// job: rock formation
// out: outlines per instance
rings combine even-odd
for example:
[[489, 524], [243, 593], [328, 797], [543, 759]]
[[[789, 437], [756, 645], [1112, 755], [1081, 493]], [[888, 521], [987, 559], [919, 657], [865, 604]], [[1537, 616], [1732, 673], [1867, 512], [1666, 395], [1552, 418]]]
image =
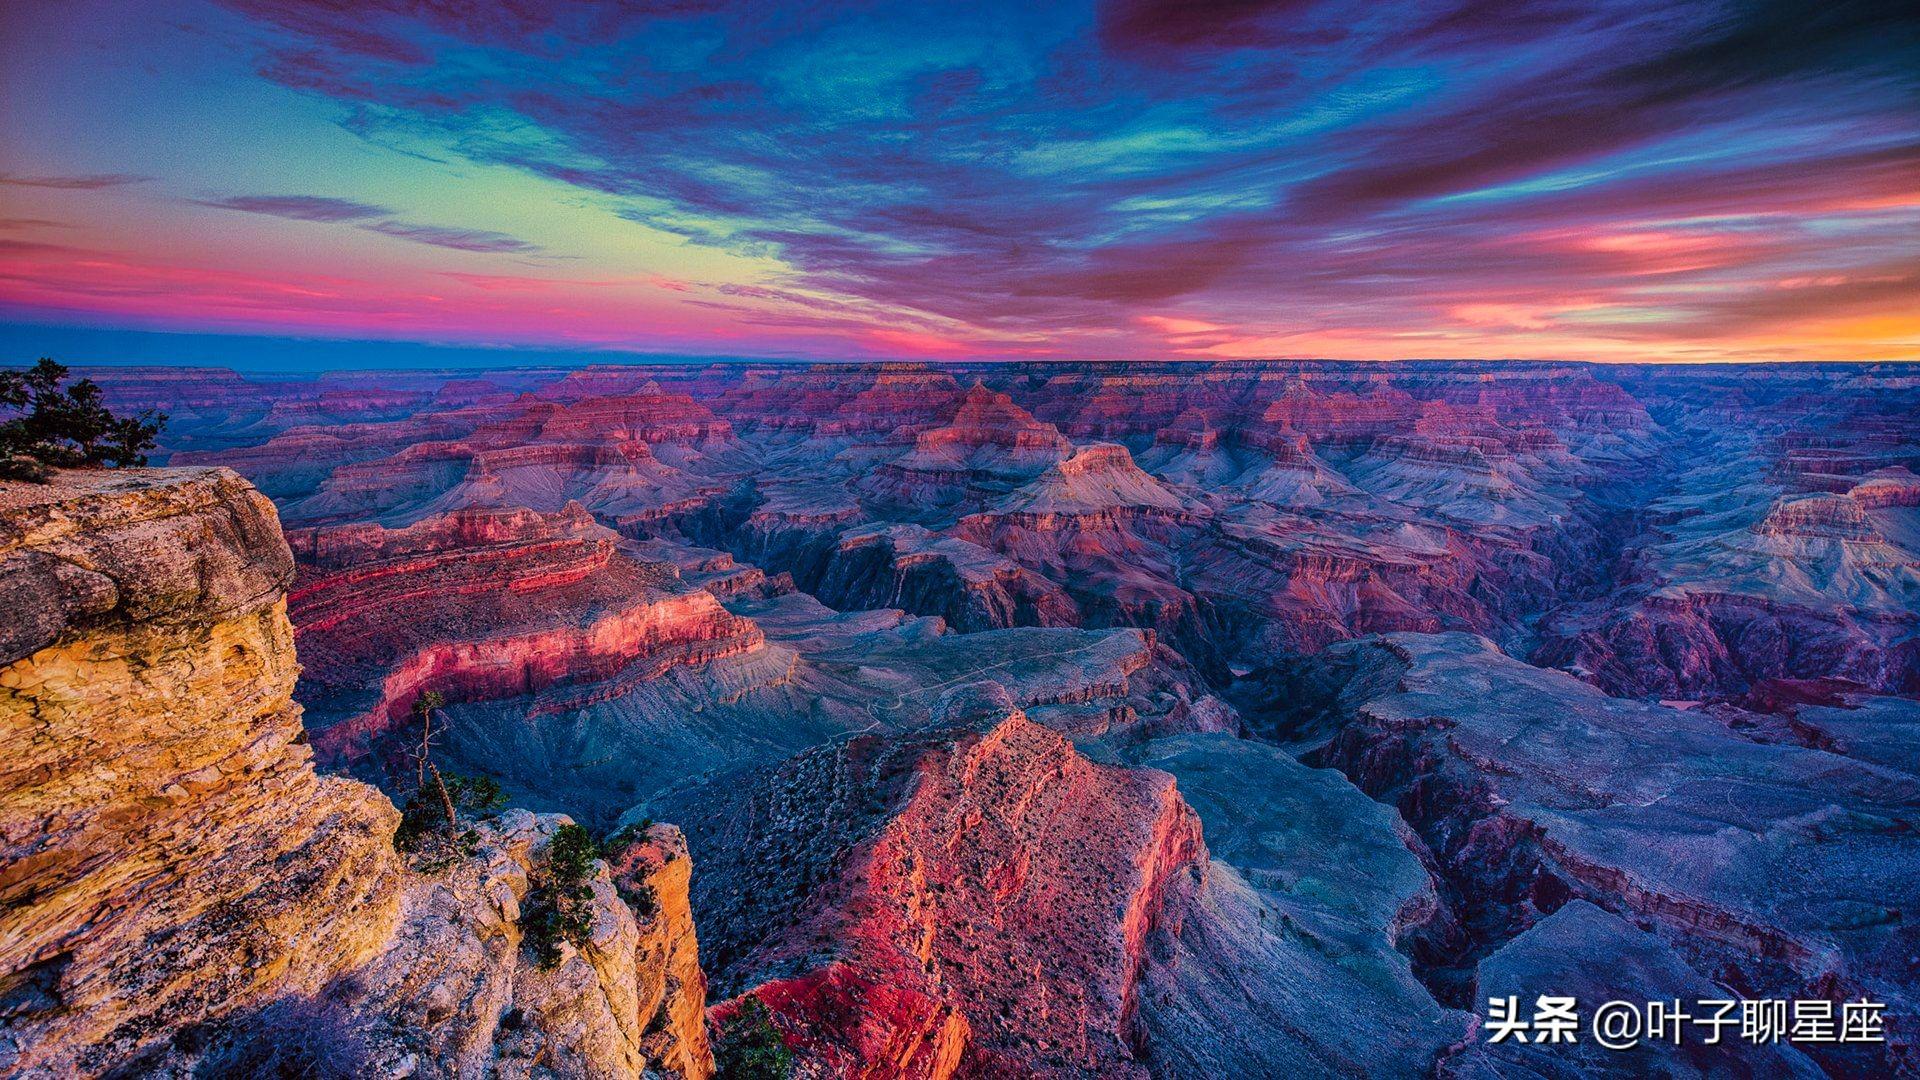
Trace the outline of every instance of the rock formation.
[[638, 559], [622, 551], [618, 535], [593, 520], [577, 503], [558, 512], [460, 510], [399, 529], [360, 525], [298, 531], [290, 539], [302, 555], [303, 577], [290, 597], [311, 698], [327, 704], [316, 725], [327, 750], [344, 753], [405, 721], [418, 694], [431, 687], [453, 703], [517, 696], [564, 684], [575, 686], [574, 697], [611, 694], [621, 682], [649, 679], [676, 665], [697, 664], [753, 651], [763, 642], [757, 627], [726, 612], [710, 592], [681, 583], [676, 566]]
[[[1323, 663], [1349, 665], [1339, 709], [1351, 718], [1308, 758], [1342, 769], [1361, 789], [1399, 808], [1431, 853], [1452, 918], [1432, 921], [1411, 951], [1443, 999], [1464, 1000], [1485, 957], [1576, 898], [1633, 921], [1673, 949], [1695, 970], [1760, 997], [1886, 1001], [1890, 1016], [1912, 1015], [1905, 963], [1920, 939], [1902, 913], [1917, 899], [1911, 841], [1920, 794], [1913, 777], [1818, 750], [1748, 741], [1706, 715], [1609, 697], [1565, 674], [1536, 669], [1501, 654], [1483, 639], [1458, 635], [1393, 635], [1328, 649]], [[1916, 1033], [1897, 1020], [1885, 1046], [1804, 1048], [1831, 1068], [1912, 1069]]]
[[731, 797], [692, 837], [703, 871], [696, 904], [705, 914], [708, 948], [722, 992], [752, 994], [768, 1005], [807, 1060], [833, 1074], [853, 1076], [1055, 1073], [1144, 1076], [1129, 1047], [1149, 945], [1176, 879], [1200, 872], [1206, 859], [1198, 821], [1165, 773], [1097, 765], [1078, 754], [1064, 737], [1030, 721], [1002, 695], [978, 717], [891, 743], [868, 737], [798, 757], [746, 788], [730, 781]]
[[918, 525], [895, 525], [842, 533], [817, 583], [809, 590], [834, 607], [853, 609], [898, 607], [921, 614], [938, 615], [959, 630], [970, 631], [1023, 626], [1074, 626], [1081, 621], [1074, 603], [1058, 585], [1010, 560], [958, 537], [935, 534]]
[[[518, 811], [471, 825], [467, 855], [439, 872], [413, 867], [394, 845], [401, 814], [373, 787], [315, 773], [293, 693], [297, 666], [284, 595], [294, 570], [270, 503], [230, 471], [203, 469], [60, 474], [50, 486], [8, 486], [0, 526], [0, 587], [23, 617], [9, 628], [0, 660], [0, 891], [7, 899], [0, 920], [0, 1067], [10, 1075], [253, 1075], [243, 1063], [269, 1052], [350, 1055], [389, 1076], [630, 1076], [647, 1067], [704, 1077], [709, 1069], [699, 1012], [684, 868], [628, 853], [621, 880], [652, 894], [648, 913], [636, 917], [602, 863], [591, 873], [592, 939], [544, 968], [522, 950], [521, 906], [559, 819]], [[678, 834], [659, 827], [645, 844], [677, 854]]]
[[977, 383], [961, 398], [949, 424], [919, 432], [911, 449], [874, 470], [864, 481], [863, 491], [872, 498], [916, 517], [931, 509], [965, 508], [1032, 478], [1068, 455], [1071, 443], [1052, 426], [1039, 421], [1004, 395]]

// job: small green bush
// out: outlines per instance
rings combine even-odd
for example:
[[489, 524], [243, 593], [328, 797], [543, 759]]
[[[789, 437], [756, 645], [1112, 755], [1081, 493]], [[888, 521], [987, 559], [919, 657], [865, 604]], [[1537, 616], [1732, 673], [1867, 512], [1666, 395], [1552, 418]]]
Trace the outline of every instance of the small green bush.
[[421, 726], [421, 745], [415, 756], [415, 789], [402, 808], [402, 819], [393, 839], [396, 849], [412, 856], [415, 869], [435, 874], [476, 853], [478, 837], [474, 830], [461, 828], [461, 817], [486, 817], [505, 804], [505, 797], [498, 783], [489, 777], [442, 773], [432, 761], [434, 714], [446, 705], [441, 692], [428, 689], [417, 696], [412, 712]]
[[591, 835], [582, 825], [568, 824], [557, 828], [522, 908], [521, 926], [526, 944], [533, 951], [540, 967], [549, 970], [562, 960], [561, 942], [583, 947], [591, 940], [593, 928], [593, 892], [588, 882], [599, 854]]
[[[505, 804], [505, 798], [497, 782], [489, 778], [436, 773], [429, 777], [427, 788], [414, 793], [403, 806], [401, 823], [394, 836], [395, 847], [402, 852], [416, 856], [415, 867], [424, 872], [438, 872], [477, 852], [478, 835], [470, 829], [460, 828], [460, 814], [485, 817]], [[456, 819], [448, 821], [445, 808], [450, 804], [455, 808]]]
[[581, 825], [570, 823], [557, 827], [548, 849], [548, 868], [554, 879], [567, 882], [577, 882], [591, 874], [594, 861], [599, 857], [597, 847], [589, 831]]
[[506, 803], [506, 797], [496, 780], [485, 776], [468, 776], [450, 773], [445, 775], [444, 783], [450, 798], [458, 810], [484, 817], [503, 807]]
[[630, 887], [623, 884], [617, 887], [621, 898], [639, 918], [651, 920], [660, 912], [657, 890], [653, 886], [645, 884]]
[[714, 1047], [718, 1080], [787, 1080], [794, 1070], [795, 1057], [772, 1022], [771, 1012], [758, 997], [746, 997], [732, 1020], [718, 1034]]
[[643, 840], [646, 833], [654, 823], [652, 817], [647, 817], [638, 822], [621, 826], [606, 839], [604, 847], [609, 857], [616, 856], [627, 848]]

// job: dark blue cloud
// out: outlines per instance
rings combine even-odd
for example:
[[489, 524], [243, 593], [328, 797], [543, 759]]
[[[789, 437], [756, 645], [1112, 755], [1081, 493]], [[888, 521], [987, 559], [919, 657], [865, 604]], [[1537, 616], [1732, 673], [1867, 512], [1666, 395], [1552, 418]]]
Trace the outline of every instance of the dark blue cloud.
[[500, 232], [419, 224], [396, 219], [388, 208], [364, 202], [336, 197], [305, 195], [236, 195], [215, 199], [195, 200], [199, 205], [301, 221], [329, 224], [352, 224], [367, 231], [447, 249], [484, 253], [528, 253], [540, 250], [538, 245]]

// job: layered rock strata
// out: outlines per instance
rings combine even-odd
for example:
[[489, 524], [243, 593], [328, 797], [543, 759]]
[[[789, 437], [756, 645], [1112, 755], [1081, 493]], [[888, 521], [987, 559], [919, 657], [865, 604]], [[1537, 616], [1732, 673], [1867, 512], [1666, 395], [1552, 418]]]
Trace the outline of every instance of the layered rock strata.
[[497, 510], [460, 511], [393, 530], [367, 524], [298, 531], [292, 537], [306, 568], [290, 599], [311, 696], [324, 702], [321, 742], [329, 751], [347, 753], [403, 724], [420, 692], [433, 688], [453, 703], [527, 695], [559, 684], [576, 686], [575, 697], [605, 696], [674, 667], [749, 653], [764, 641], [758, 627], [725, 611], [712, 592], [685, 584], [673, 564], [646, 560], [624, 549], [616, 533], [598, 524], [575, 503], [554, 514]]

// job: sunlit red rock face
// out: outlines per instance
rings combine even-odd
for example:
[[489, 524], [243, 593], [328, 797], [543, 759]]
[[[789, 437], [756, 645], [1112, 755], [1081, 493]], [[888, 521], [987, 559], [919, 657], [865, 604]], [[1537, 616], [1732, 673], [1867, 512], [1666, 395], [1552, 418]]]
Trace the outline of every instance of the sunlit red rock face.
[[725, 990], [752, 993], [768, 1004], [807, 1057], [834, 1075], [879, 1077], [1067, 1073], [1144, 1076], [1130, 1045], [1150, 938], [1163, 927], [1174, 881], [1203, 873], [1206, 857], [1198, 820], [1166, 773], [1092, 764], [1060, 736], [1004, 704], [965, 724], [890, 743], [870, 737], [802, 756], [735, 793], [695, 838], [709, 962]]
[[622, 553], [619, 537], [575, 503], [552, 515], [526, 510], [460, 510], [393, 530], [376, 525], [340, 526], [298, 531], [290, 536], [303, 570], [290, 597], [310, 698], [315, 700], [320, 746], [332, 753], [347, 753], [405, 723], [416, 697], [430, 688], [454, 703], [514, 697], [565, 684], [579, 703], [616, 693], [624, 680], [648, 680], [677, 665], [700, 664], [753, 651], [764, 641], [756, 627], [724, 610], [711, 592], [682, 584], [676, 567]]
[[[1175, 734], [1135, 744], [1127, 766], [1095, 764], [1059, 736], [1025, 718], [992, 684], [970, 684], [951, 694], [939, 722], [904, 739], [859, 738], [744, 777], [733, 775], [667, 800], [667, 811], [700, 806], [703, 824], [690, 839], [704, 875], [695, 892], [708, 958], [722, 992], [753, 996], [769, 1005], [808, 1075], [933, 1077], [999, 1075], [1417, 1075], [1466, 1034], [1467, 1017], [1437, 1005], [1393, 946], [1402, 929], [1435, 913], [1433, 885], [1384, 809], [1328, 771], [1307, 769], [1277, 749], [1225, 734]], [[737, 1015], [742, 997], [714, 1008], [723, 1027]], [[1328, 1009], [1348, 1023], [1325, 1024]]]

